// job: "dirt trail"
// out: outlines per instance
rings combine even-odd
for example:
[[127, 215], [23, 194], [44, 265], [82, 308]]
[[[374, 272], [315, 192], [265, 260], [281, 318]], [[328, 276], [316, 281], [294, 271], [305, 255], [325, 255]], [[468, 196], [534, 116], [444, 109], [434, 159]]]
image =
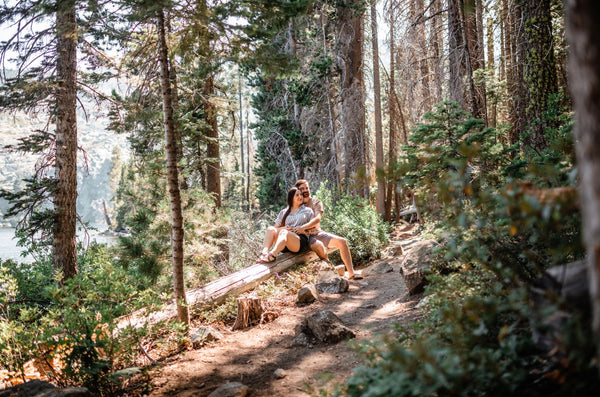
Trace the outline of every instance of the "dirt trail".
[[[347, 342], [331, 345], [318, 345], [307, 347], [289, 347], [295, 335], [294, 328], [304, 317], [321, 310], [330, 310], [355, 332], [357, 341], [372, 339], [375, 335], [389, 331], [394, 323], [409, 323], [421, 315], [415, 307], [421, 296], [409, 296], [399, 271], [401, 256], [382, 258], [392, 266], [395, 271], [383, 274], [370, 273], [368, 268], [379, 260], [361, 269], [365, 273], [369, 273], [363, 280], [351, 280], [348, 292], [341, 294], [322, 294], [322, 301], [305, 306], [297, 306], [292, 303], [283, 307], [279, 317], [272, 322], [242, 330], [232, 332], [228, 329], [218, 329], [225, 336], [219, 341], [208, 345], [198, 350], [187, 351], [158, 366], [149, 373], [152, 385], [151, 397], [196, 396], [205, 396], [227, 381], [238, 381], [251, 388], [253, 397], [269, 396], [304, 397], [316, 393], [321, 388], [330, 388], [346, 379], [359, 362]], [[278, 380], [273, 372], [280, 368], [285, 371], [286, 376]], [[414, 239], [405, 238], [394, 243], [408, 246]], [[288, 301], [293, 302], [293, 296]]]

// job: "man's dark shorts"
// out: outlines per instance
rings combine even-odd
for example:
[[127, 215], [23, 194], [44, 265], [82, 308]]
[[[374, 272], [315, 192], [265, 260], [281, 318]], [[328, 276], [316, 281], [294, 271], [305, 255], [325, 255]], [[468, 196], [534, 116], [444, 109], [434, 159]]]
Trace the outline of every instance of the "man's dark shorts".
[[327, 232], [321, 231], [317, 233], [317, 234], [309, 236], [309, 244], [312, 246], [317, 240], [322, 242], [325, 247], [329, 247], [329, 246], [331, 239], [336, 237], [335, 235]]

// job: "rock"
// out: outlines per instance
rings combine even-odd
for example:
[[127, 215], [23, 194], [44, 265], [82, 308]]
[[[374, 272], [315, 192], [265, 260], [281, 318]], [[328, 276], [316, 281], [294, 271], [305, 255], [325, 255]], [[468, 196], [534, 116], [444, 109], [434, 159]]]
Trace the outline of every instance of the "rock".
[[37, 379], [0, 391], [0, 397], [92, 397], [92, 395], [86, 388], [80, 387], [72, 387], [61, 389], [48, 382]]
[[216, 389], [207, 396], [210, 397], [247, 397], [250, 393], [250, 388], [242, 383], [236, 382], [227, 382]]
[[328, 310], [320, 311], [304, 319], [298, 328], [301, 332], [310, 336], [314, 336], [318, 341], [328, 343], [337, 343], [345, 339], [351, 338], [355, 338], [355, 333], [350, 329], [332, 312]]
[[311, 284], [307, 284], [301, 288], [298, 292], [296, 299], [296, 303], [311, 303], [319, 299], [319, 295], [315, 285]]
[[422, 240], [412, 245], [412, 246], [405, 256], [400, 267], [400, 272], [402, 275], [407, 288], [410, 295], [416, 294], [422, 291], [426, 282], [426, 275], [430, 269], [431, 261], [433, 257], [432, 253], [432, 249], [438, 245], [436, 241], [432, 240]]
[[370, 266], [362, 271], [364, 275], [375, 274], [383, 274], [391, 272], [393, 272], [393, 267], [386, 261], [382, 261], [377, 263]]
[[[536, 280], [530, 288], [530, 298], [533, 308], [533, 316], [530, 320], [533, 340], [539, 349], [549, 353], [562, 345], [564, 339], [563, 328], [573, 318], [574, 313], [586, 319], [591, 317], [591, 309], [589, 297], [589, 286], [585, 259], [568, 264], [547, 269], [540, 278]], [[557, 310], [545, 314], [544, 309], [558, 304]], [[555, 358], [567, 353], [563, 351], [556, 351]]]
[[203, 346], [207, 343], [214, 341], [217, 341], [223, 338], [222, 334], [210, 327], [200, 327], [194, 334], [191, 338], [192, 347], [195, 349], [201, 348]]
[[328, 278], [317, 282], [316, 287], [317, 291], [321, 293], [337, 294], [342, 293], [348, 291], [349, 285], [348, 281], [345, 279], [340, 277], [334, 276], [335, 277]]
[[301, 331], [300, 331], [292, 341], [290, 345], [290, 347], [306, 347], [311, 345], [310, 337], [305, 333]]
[[112, 373], [111, 377], [115, 379], [119, 379], [122, 378], [128, 379], [132, 377], [141, 373], [142, 369], [139, 367], [133, 367], [129, 368], [126, 368]]
[[398, 257], [403, 255], [404, 251], [400, 242], [393, 242], [391, 246], [387, 247], [382, 253], [382, 256], [388, 258]]
[[280, 379], [284, 378], [287, 374], [284, 369], [279, 368], [278, 369], [274, 371], [274, 375], [276, 379]]
[[376, 304], [370, 303], [368, 304], [367, 304], [360, 306], [360, 308], [367, 309], [374, 309], [378, 306], [374, 305]]

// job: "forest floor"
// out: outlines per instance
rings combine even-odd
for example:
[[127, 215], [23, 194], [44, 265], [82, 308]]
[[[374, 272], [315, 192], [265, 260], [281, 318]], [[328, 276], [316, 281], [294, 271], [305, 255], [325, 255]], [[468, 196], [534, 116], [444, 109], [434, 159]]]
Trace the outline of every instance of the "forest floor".
[[[409, 296], [399, 271], [402, 255], [399, 251], [395, 256], [388, 256], [358, 268], [365, 276], [362, 280], [349, 280], [349, 291], [341, 294], [321, 294], [322, 300], [303, 306], [294, 304], [295, 295], [282, 300], [281, 306], [277, 308], [279, 316], [273, 321], [241, 330], [231, 331], [231, 325], [211, 325], [223, 334], [223, 338], [196, 350], [188, 350], [167, 359], [151, 369], [146, 380], [146, 392], [140, 394], [152, 397], [175, 396], [206, 396], [226, 382], [240, 382], [251, 388], [251, 397], [302, 396], [318, 395], [321, 390], [332, 391], [335, 386], [348, 378], [360, 363], [358, 356], [351, 346], [356, 342], [372, 340], [392, 330], [395, 323], [407, 324], [422, 316], [416, 306], [422, 295]], [[356, 339], [336, 344], [318, 344], [305, 347], [289, 347], [295, 336], [295, 328], [305, 317], [322, 310], [330, 310], [340, 318], [344, 324], [356, 333]], [[418, 239], [411, 229], [392, 234], [392, 243], [405, 247]], [[392, 273], [378, 274], [367, 269], [383, 259], [395, 269]], [[285, 376], [279, 379], [275, 374], [276, 369], [283, 369]]]

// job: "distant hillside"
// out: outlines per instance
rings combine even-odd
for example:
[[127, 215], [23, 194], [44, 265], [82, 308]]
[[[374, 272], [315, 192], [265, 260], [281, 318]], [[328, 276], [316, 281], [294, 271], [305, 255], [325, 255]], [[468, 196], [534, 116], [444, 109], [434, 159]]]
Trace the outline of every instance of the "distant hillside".
[[[122, 161], [126, 161], [129, 153], [127, 141], [125, 137], [106, 130], [107, 120], [103, 115], [95, 111], [92, 106], [86, 109], [88, 121], [82, 111], [78, 113], [78, 128], [79, 146], [85, 150], [88, 159], [87, 170], [84, 166], [84, 157], [82, 152], [78, 152], [78, 196], [77, 211], [84, 221], [103, 230], [106, 226], [102, 210], [102, 201], [105, 200], [110, 207], [114, 193], [111, 189], [109, 181], [109, 174], [113, 166], [111, 158], [114, 148], [118, 146], [123, 156]], [[23, 178], [33, 175], [37, 158], [32, 156], [19, 153], [10, 153], [4, 149], [4, 145], [15, 144], [19, 138], [30, 134], [33, 130], [42, 128], [46, 123], [46, 116], [41, 114], [37, 117], [23, 113], [9, 114], [0, 112], [0, 187], [12, 191], [18, 191], [24, 187]], [[4, 214], [9, 205], [4, 201], [0, 199], [0, 214]], [[0, 218], [0, 225], [6, 226], [15, 224], [17, 220], [13, 219], [8, 221]]]

